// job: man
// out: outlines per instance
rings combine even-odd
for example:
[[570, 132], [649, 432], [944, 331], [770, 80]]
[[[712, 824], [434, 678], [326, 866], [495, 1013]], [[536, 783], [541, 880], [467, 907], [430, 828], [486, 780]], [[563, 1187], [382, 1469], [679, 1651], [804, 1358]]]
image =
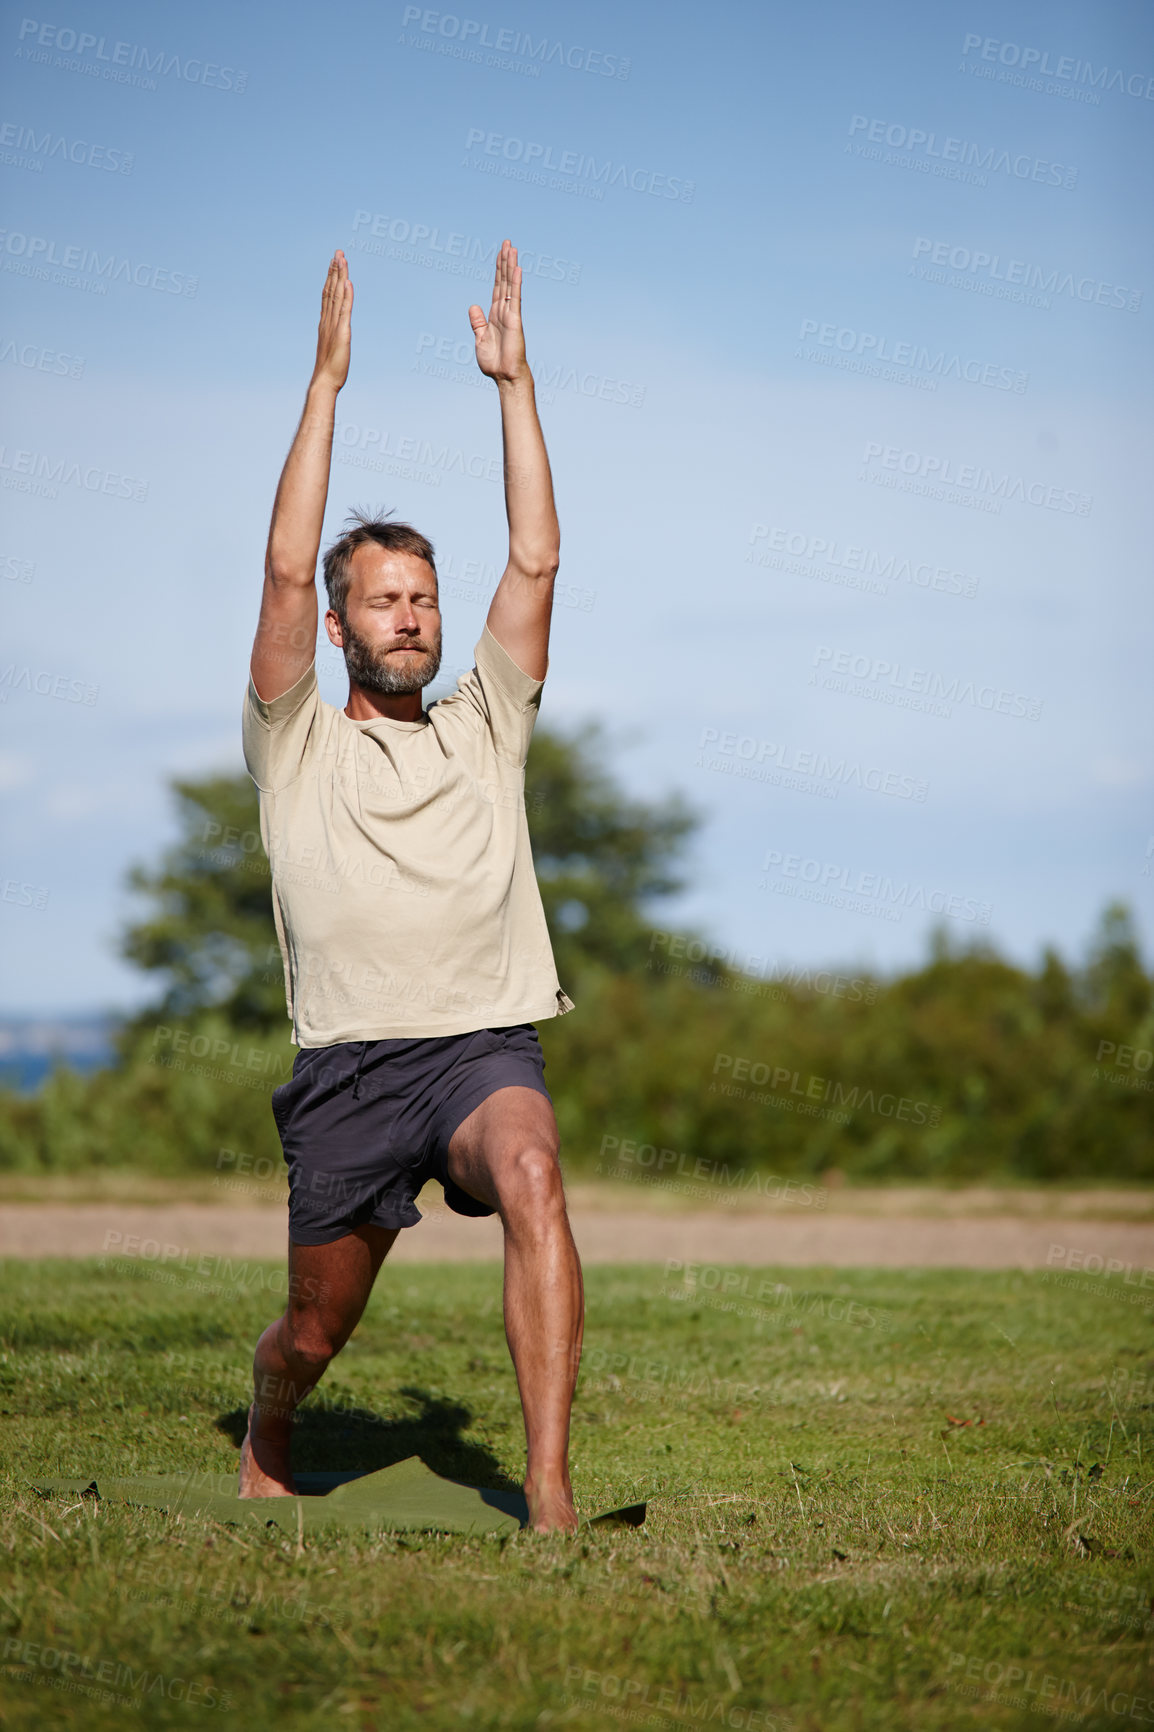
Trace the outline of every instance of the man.
[[336, 400], [349, 371], [353, 290], [344, 253], [334, 254], [323, 294], [315, 369], [274, 503], [243, 728], [246, 763], [258, 789], [297, 1057], [291, 1080], [273, 1093], [273, 1109], [289, 1169], [289, 1304], [255, 1348], [255, 1395], [239, 1466], [241, 1496], [293, 1495], [290, 1448], [293, 1411], [352, 1333], [396, 1234], [421, 1219], [413, 1200], [429, 1177], [442, 1182], [448, 1206], [465, 1215], [499, 1214], [505, 1238], [504, 1319], [525, 1417], [529, 1523], [540, 1532], [577, 1526], [568, 1469], [568, 1430], [584, 1319], [581, 1269], [566, 1217], [555, 1122], [534, 1022], [574, 1008], [559, 985], [533, 866], [524, 808], [524, 766], [545, 675], [560, 531], [520, 318], [521, 269], [508, 239], [498, 252], [491, 312], [470, 306], [478, 366], [499, 388], [510, 557], [491, 604], [472, 668], [451, 695], [423, 710], [421, 693], [441, 664], [441, 622], [433, 547], [412, 527], [362, 517], [325, 555], [328, 639], [344, 652], [351, 691], [343, 711], [319, 699], [314, 665], [317, 613], [315, 575], [328, 488]]

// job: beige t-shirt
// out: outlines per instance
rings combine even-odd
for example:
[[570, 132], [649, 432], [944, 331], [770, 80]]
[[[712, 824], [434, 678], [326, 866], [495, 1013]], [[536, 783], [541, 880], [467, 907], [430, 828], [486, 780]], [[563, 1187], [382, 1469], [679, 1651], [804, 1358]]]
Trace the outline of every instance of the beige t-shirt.
[[456, 692], [431, 704], [420, 721], [354, 720], [319, 697], [314, 665], [287, 693], [266, 703], [249, 681], [242, 726], [245, 763], [260, 792], [261, 833], [271, 866], [275, 924], [284, 962], [287, 1003], [295, 1042], [306, 1049], [345, 1041], [438, 1036], [549, 1018], [575, 1008], [559, 984], [532, 858], [524, 801], [524, 766], [544, 684], [521, 671], [485, 626], [475, 650], [475, 668], [459, 678]]

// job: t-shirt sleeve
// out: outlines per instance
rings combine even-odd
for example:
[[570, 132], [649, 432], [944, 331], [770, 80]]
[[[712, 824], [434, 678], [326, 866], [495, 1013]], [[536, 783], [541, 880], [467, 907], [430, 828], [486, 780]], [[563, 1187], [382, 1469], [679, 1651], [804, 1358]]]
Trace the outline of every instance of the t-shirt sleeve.
[[499, 755], [523, 767], [526, 761], [533, 729], [538, 715], [543, 682], [528, 675], [514, 661], [485, 625], [475, 650], [475, 669], [461, 687], [469, 686], [467, 694], [482, 711]]
[[260, 698], [250, 676], [242, 717], [242, 738], [245, 763], [257, 787], [264, 791], [274, 791], [288, 784], [300, 773], [311, 742], [315, 736], [319, 705], [319, 690], [314, 663], [290, 690], [268, 702]]

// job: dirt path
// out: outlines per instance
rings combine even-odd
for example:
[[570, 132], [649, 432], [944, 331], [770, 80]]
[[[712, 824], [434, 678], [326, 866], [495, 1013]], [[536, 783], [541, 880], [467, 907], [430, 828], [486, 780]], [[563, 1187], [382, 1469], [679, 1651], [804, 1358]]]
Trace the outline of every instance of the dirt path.
[[[1086, 1269], [1154, 1297], [1154, 1226], [1146, 1222], [1071, 1213], [1052, 1204], [1048, 1213], [932, 1213], [907, 1203], [907, 1213], [865, 1212], [854, 1208], [704, 1211], [641, 1209], [634, 1198], [608, 1208], [603, 1197], [572, 1197], [571, 1218], [580, 1253], [586, 1263], [680, 1262], [759, 1265]], [[0, 1207], [0, 1256], [11, 1258], [114, 1256], [188, 1268], [190, 1257], [283, 1258], [287, 1244], [284, 1206], [185, 1202], [17, 1203]], [[423, 1198], [424, 1221], [401, 1236], [391, 1256], [397, 1262], [499, 1260], [502, 1253], [501, 1229], [495, 1219], [465, 1220]]]

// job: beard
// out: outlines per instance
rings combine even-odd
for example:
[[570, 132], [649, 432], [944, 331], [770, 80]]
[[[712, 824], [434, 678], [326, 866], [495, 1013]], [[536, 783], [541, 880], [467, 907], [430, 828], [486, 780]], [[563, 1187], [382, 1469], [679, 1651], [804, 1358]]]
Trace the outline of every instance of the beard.
[[431, 643], [420, 638], [405, 646], [405, 654], [391, 657], [390, 650], [399, 647], [380, 648], [374, 646], [347, 622], [342, 622], [343, 650], [350, 683], [386, 696], [404, 696], [420, 691], [435, 678], [440, 668], [442, 653], [441, 631], [439, 627]]

